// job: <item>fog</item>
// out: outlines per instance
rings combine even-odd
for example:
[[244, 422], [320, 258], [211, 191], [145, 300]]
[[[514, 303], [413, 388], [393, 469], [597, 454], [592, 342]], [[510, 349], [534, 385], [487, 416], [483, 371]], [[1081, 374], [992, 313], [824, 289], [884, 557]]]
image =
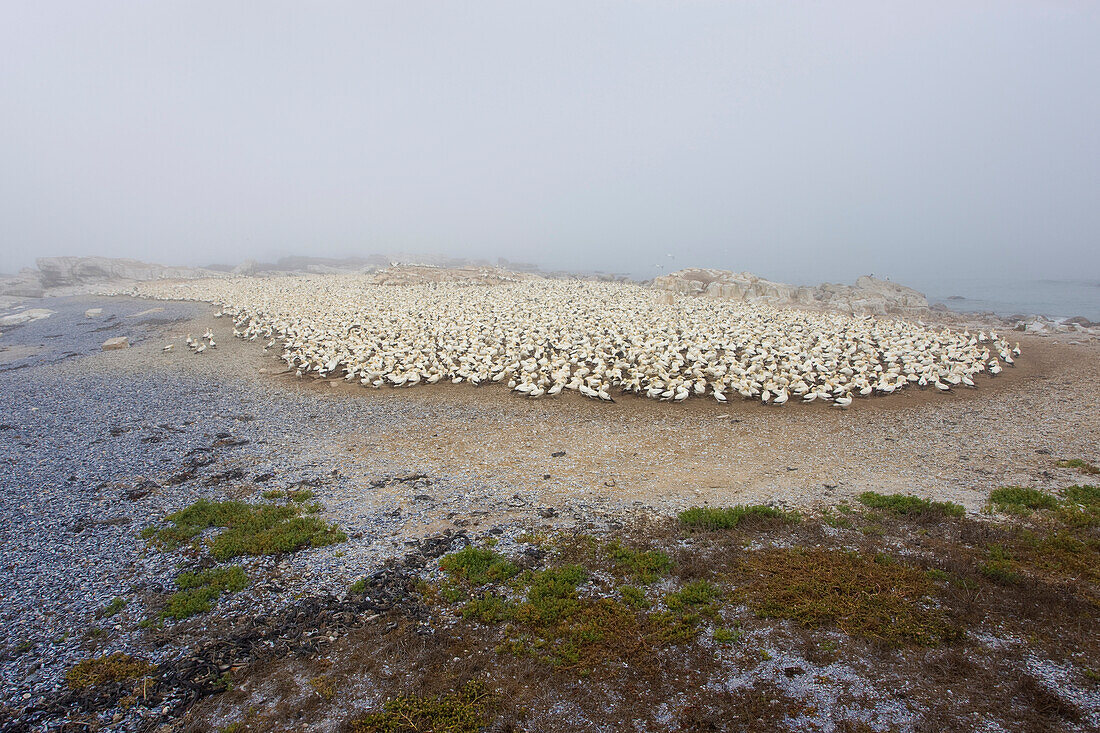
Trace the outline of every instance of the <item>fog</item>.
[[0, 271], [13, 271], [44, 255], [101, 254], [192, 266], [298, 254], [336, 256], [413, 252], [532, 261], [544, 267], [624, 272], [643, 277], [690, 265], [752, 271], [789, 282], [849, 281], [866, 272], [921, 282], [940, 277], [1100, 279], [1100, 3], [746, 3], [681, 2], [425, 3], [7, 2], [0, 20]]

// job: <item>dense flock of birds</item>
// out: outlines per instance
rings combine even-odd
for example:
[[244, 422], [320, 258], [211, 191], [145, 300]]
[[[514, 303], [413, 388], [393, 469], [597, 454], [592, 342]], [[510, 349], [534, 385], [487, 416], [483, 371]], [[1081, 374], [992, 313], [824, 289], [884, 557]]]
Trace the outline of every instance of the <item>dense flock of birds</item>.
[[[1021, 353], [995, 332], [973, 334], [907, 322], [686, 297], [660, 303], [654, 290], [632, 284], [579, 281], [533, 280], [488, 286], [448, 282], [401, 286], [379, 286], [357, 276], [307, 276], [280, 278], [242, 278], [142, 284], [138, 295], [208, 301], [221, 306], [217, 315], [232, 318], [234, 337], [263, 342], [263, 349], [279, 349], [286, 366], [300, 377], [338, 378], [375, 388], [441, 383], [499, 384], [529, 398], [551, 397], [569, 390], [606, 402], [625, 392], [673, 402], [706, 395], [723, 404], [736, 396], [778, 406], [793, 401], [827, 401], [844, 409], [857, 397], [888, 394], [912, 386], [943, 391], [975, 387], [979, 374], [997, 375]], [[214, 345], [212, 331], [187, 344], [195, 352]]]

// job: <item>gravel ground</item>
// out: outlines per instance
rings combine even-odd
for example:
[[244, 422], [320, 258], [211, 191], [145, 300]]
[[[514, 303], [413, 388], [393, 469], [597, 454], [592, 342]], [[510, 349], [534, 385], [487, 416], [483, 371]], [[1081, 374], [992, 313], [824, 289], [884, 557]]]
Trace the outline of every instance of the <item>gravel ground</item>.
[[[5, 332], [1, 346], [38, 348], [34, 354], [8, 363], [0, 375], [0, 482], [5, 496], [0, 506], [0, 646], [0, 702], [17, 707], [62, 687], [64, 671], [88, 655], [127, 651], [160, 661], [183, 651], [175, 646], [151, 646], [136, 624], [148, 614], [141, 598], [170, 590], [179, 568], [177, 555], [147, 551], [139, 531], [198, 498], [258, 497], [262, 490], [306, 483], [327, 509], [322, 516], [341, 525], [350, 539], [341, 545], [298, 552], [277, 562], [265, 557], [243, 563], [251, 575], [275, 576], [282, 592], [271, 593], [272, 583], [223, 599], [216, 614], [266, 613], [305, 593], [338, 592], [389, 558], [407, 551], [407, 544], [447, 526], [502, 533], [515, 517], [539, 517], [530, 498], [506, 495], [461, 473], [415, 477], [411, 468], [387, 454], [352, 455], [340, 450], [340, 426], [351, 426], [359, 437], [413, 429], [416, 406], [289, 390], [254, 377], [225, 376], [235, 348], [193, 356], [179, 342], [202, 306], [84, 297], [45, 302], [55, 315]], [[99, 621], [95, 614], [118, 595], [130, 600], [121, 614]], [[99, 353], [100, 342], [116, 335], [129, 336], [135, 348]], [[561, 522], [591, 514], [583, 504]], [[85, 309], [104, 308], [102, 317], [86, 318]], [[160, 348], [173, 341], [178, 351], [164, 354]], [[133, 315], [151, 308], [164, 309], [136, 319]], [[195, 476], [174, 485], [187, 469]]]
[[[1060, 457], [1099, 461], [1100, 349], [1094, 344], [1068, 345], [1030, 337], [1016, 372], [977, 390], [944, 396], [916, 393], [874, 400], [848, 412], [805, 406], [787, 411], [748, 403], [664, 405], [639, 399], [606, 406], [577, 398], [534, 402], [467, 385], [372, 391], [339, 383], [294, 379], [258, 344], [232, 339], [228, 319], [213, 319], [208, 305], [115, 298], [75, 297], [32, 302], [57, 312], [46, 319], [5, 330], [0, 342], [0, 428], [0, 687], [0, 703], [17, 709], [62, 688], [64, 671], [82, 657], [121, 650], [159, 660], [183, 654], [180, 644], [158, 645], [135, 625], [148, 614], [144, 600], [171, 588], [180, 557], [146, 550], [139, 531], [198, 498], [259, 497], [260, 491], [307, 482], [325, 507], [323, 518], [337, 523], [350, 535], [347, 543], [243, 563], [251, 576], [268, 579], [222, 601], [208, 619], [271, 611], [307, 593], [341, 593], [351, 581], [406, 551], [410, 543], [449, 528], [511, 537], [527, 526], [611, 526], [630, 511], [670, 513], [697, 503], [726, 504], [760, 501], [804, 507], [832, 503], [867, 489], [914, 492], [980, 509], [990, 488], [1012, 482], [1045, 487], [1065, 478], [1052, 464]], [[187, 351], [182, 337], [214, 328], [220, 346], [198, 356]], [[95, 613], [118, 595], [131, 601], [118, 616], [98, 621]], [[135, 347], [100, 353], [102, 340], [124, 334]], [[98, 317], [85, 317], [88, 308], [103, 308]], [[194, 477], [173, 484], [188, 469]]]

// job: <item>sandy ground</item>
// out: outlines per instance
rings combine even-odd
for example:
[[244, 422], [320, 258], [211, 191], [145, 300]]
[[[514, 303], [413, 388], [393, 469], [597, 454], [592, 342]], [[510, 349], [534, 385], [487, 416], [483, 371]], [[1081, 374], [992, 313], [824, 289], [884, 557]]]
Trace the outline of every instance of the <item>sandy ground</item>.
[[160, 341], [137, 347], [129, 363], [216, 373], [287, 390], [300, 390], [323, 400], [366, 400], [407, 418], [378, 432], [369, 426], [330, 425], [331, 446], [353, 460], [386, 454], [395, 465], [432, 475], [461, 474], [505, 491], [531, 491], [543, 504], [577, 496], [618, 505], [645, 504], [666, 512], [703, 502], [714, 505], [773, 501], [798, 506], [831, 504], [867, 490], [906, 492], [956, 501], [978, 511], [992, 488], [1004, 485], [1052, 485], [1063, 470], [1053, 467], [1058, 458], [1100, 459], [1100, 344], [1069, 344], [1065, 338], [1020, 337], [1023, 354], [1016, 367], [995, 378], [981, 378], [978, 388], [944, 394], [912, 388], [901, 394], [857, 400], [849, 411], [818, 404], [777, 407], [739, 400], [722, 406], [705, 397], [674, 405], [628, 395], [609, 405], [568, 393], [557, 399], [528, 400], [499, 386], [442, 385], [373, 390], [339, 380], [300, 379], [284, 371], [275, 351], [231, 337], [231, 321], [208, 316], [183, 325], [176, 336], [213, 329], [220, 347], [201, 355], [190, 354], [179, 342], [174, 352], [162, 353]]

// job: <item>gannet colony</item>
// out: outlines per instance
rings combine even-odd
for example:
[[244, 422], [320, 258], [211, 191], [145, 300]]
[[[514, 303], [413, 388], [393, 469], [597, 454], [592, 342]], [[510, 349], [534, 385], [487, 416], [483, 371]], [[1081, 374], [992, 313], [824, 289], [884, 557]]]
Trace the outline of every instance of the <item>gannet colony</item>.
[[[230, 278], [142, 283], [131, 293], [144, 297], [208, 301], [220, 307], [219, 314], [233, 319], [235, 337], [263, 341], [266, 349], [282, 348], [281, 358], [296, 375], [353, 381], [372, 388], [394, 388], [443, 382], [498, 383], [530, 398], [551, 397], [572, 389], [589, 398], [611, 401], [624, 391], [671, 402], [706, 396], [723, 403], [737, 396], [773, 405], [820, 400], [845, 408], [857, 397], [889, 394], [911, 386], [942, 390], [975, 386], [979, 375], [997, 376], [1020, 352], [994, 332], [973, 334], [896, 320], [665, 295], [638, 284], [539, 279], [484, 285], [452, 282], [383, 286], [360, 274], [271, 278]], [[192, 351], [200, 351], [201, 339], [188, 340]]]

